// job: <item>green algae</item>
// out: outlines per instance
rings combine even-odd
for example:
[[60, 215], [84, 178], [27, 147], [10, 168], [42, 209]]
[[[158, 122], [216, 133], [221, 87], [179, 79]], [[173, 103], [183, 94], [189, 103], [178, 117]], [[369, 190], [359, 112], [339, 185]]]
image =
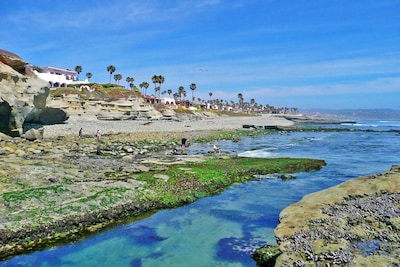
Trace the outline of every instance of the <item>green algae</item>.
[[229, 186], [235, 183], [242, 183], [254, 179], [254, 175], [259, 175], [279, 173], [287, 173], [318, 170], [327, 164], [322, 160], [282, 158], [271, 159], [259, 158], [253, 158], [234, 157], [225, 159], [211, 158], [203, 162], [188, 163], [181, 165], [171, 165], [168, 170], [161, 172], [168, 177], [168, 181], [155, 178], [155, 174], [160, 172], [151, 172], [138, 175], [138, 180], [146, 181], [145, 187], [154, 191], [156, 196], [164, 203], [176, 205], [192, 202], [200, 197], [209, 196], [220, 192]]

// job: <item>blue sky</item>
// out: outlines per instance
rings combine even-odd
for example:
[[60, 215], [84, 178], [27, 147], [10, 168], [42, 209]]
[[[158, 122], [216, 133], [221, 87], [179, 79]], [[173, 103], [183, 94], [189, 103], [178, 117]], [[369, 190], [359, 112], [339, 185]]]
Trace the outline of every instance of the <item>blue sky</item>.
[[183, 85], [191, 98], [190, 83], [196, 83], [195, 97], [209, 100], [209, 92], [213, 93], [212, 98], [237, 101], [237, 94], [242, 92], [245, 102], [253, 98], [260, 104], [278, 107], [317, 108], [385, 108], [400, 109], [400, 0], [394, 0], [162, 0], [118, 0], [112, 1], [96, 0], [36, 1], [14, 0], [0, 2], [0, 48], [17, 54], [33, 65], [74, 69], [76, 65], [83, 66], [82, 79], [88, 71], [93, 74], [92, 82], [108, 83], [107, 65], [115, 65], [117, 73], [123, 76], [121, 84], [125, 84], [126, 76], [134, 77], [136, 86], [146, 80], [150, 85], [148, 93], [153, 92], [152, 75], [164, 75], [165, 81], [160, 90], [171, 89], [175, 92]]

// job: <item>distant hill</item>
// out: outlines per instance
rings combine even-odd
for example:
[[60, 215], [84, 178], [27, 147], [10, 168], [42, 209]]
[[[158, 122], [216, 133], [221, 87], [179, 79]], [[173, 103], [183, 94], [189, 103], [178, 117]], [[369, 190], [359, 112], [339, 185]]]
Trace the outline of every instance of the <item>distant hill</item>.
[[400, 120], [400, 110], [386, 109], [342, 109], [338, 110], [326, 109], [311, 109], [309, 110], [302, 110], [301, 112], [306, 115], [321, 117], [334, 119], [341, 120]]

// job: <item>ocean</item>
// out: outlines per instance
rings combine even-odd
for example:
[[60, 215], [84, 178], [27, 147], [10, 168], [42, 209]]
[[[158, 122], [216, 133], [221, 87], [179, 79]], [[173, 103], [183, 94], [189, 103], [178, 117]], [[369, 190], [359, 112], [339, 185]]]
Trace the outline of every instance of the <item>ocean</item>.
[[[331, 125], [317, 125], [321, 128], [347, 128], [355, 131], [322, 131], [292, 132], [244, 138], [238, 142], [220, 141], [216, 143], [224, 151], [246, 157], [260, 157], [267, 158], [282, 157], [323, 159], [328, 163], [321, 171], [294, 174], [296, 179], [282, 180], [273, 175], [261, 176], [254, 180], [243, 184], [234, 185], [218, 195], [199, 200], [194, 203], [174, 209], [159, 211], [143, 219], [115, 227], [88, 237], [76, 242], [15, 257], [9, 260], [0, 262], [0, 267], [29, 266], [42, 267], [53, 266], [108, 266], [130, 266], [189, 266], [193, 267], [224, 266], [256, 266], [250, 255], [256, 248], [266, 243], [275, 245], [274, 229], [277, 225], [280, 211], [287, 206], [300, 200], [304, 195], [325, 189], [356, 177], [378, 173], [388, 170], [393, 165], [399, 164], [400, 146], [400, 120], [363, 120], [353, 124]], [[195, 154], [211, 150], [215, 142], [207, 144], [193, 144], [188, 147], [188, 153]]]

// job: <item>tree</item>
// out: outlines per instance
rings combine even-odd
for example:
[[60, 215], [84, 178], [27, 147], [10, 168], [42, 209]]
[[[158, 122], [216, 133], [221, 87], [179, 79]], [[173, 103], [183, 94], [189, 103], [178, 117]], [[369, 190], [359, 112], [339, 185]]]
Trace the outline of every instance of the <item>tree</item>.
[[88, 72], [87, 74], [86, 72], [86, 76], [88, 80], [89, 82], [92, 77], [93, 76], [92, 73]]
[[240, 108], [243, 108], [243, 102], [244, 98], [243, 100], [243, 94], [242, 93], [238, 93], [239, 105]]
[[143, 86], [145, 89], [145, 93], [147, 96], [147, 90], [149, 86], [149, 83], [147, 82], [143, 82]]
[[111, 78], [112, 72], [113, 74], [116, 70], [116, 67], [112, 65], [109, 65], [107, 68], [107, 70], [110, 74], [110, 78], [109, 83], [111, 83]]
[[118, 85], [120, 80], [122, 79], [122, 75], [120, 74], [115, 74], [114, 77], [115, 82], [116, 80], [117, 85]]
[[126, 81], [128, 85], [128, 87], [132, 89], [134, 85], [133, 82], [134, 82], [134, 78], [130, 77], [128, 77], [127, 76]]
[[141, 90], [141, 94], [143, 94], [143, 92], [144, 82], [143, 82], [139, 84], [139, 86]]
[[157, 97], [157, 92], [159, 92], [161, 88], [162, 87], [159, 86], [155, 87], [155, 97]]
[[173, 91], [171, 90], [173, 89], [168, 89], [167, 92], [169, 96], [170, 98]]
[[195, 99], [194, 95], [194, 91], [196, 88], [197, 87], [195, 83], [191, 83], [193, 84], [190, 84], [190, 88], [192, 91], [192, 101], [196, 100]]
[[178, 91], [178, 95], [179, 93], [180, 100], [182, 100], [182, 95], [185, 91], [184, 87], [183, 86], [179, 86]]
[[211, 98], [213, 94], [212, 92], [209, 92], [210, 101], [211, 103]]
[[252, 110], [254, 110], [255, 106], [256, 106], [256, 102], [254, 98], [253, 98], [251, 99], [250, 100], [250, 105]]
[[156, 93], [156, 89], [158, 82], [159, 84], [159, 76], [155, 75], [152, 76], [152, 81], [154, 84], [154, 89]]
[[75, 68], [75, 70], [78, 74], [77, 80], [79, 80], [79, 75], [82, 71], [82, 69], [83, 71], [82, 66], [77, 65]]
[[164, 76], [160, 75], [158, 75], [158, 82], [161, 90], [161, 85], [163, 84], [165, 80]]

